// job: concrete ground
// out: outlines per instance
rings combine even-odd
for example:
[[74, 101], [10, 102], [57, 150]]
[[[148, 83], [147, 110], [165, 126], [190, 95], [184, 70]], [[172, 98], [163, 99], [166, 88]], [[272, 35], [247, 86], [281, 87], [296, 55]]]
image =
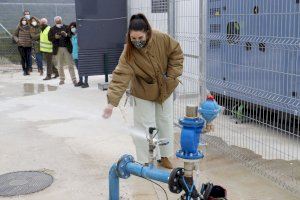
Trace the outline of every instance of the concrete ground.
[[[111, 119], [107, 120], [101, 119], [102, 111], [106, 104], [106, 93], [98, 90], [97, 84], [103, 81], [103, 77], [91, 77], [90, 82], [91, 87], [86, 89], [74, 88], [68, 79], [66, 85], [58, 86], [58, 80], [44, 81], [35, 72], [30, 76], [25, 77], [19, 72], [0, 73], [0, 123], [0, 174], [17, 171], [37, 170], [46, 172], [54, 176], [54, 183], [48, 188], [41, 192], [24, 196], [0, 199], [45, 200], [85, 200], [108, 199], [108, 172], [110, 167], [123, 154], [135, 154], [135, 149], [128, 130], [128, 126], [132, 120], [132, 111], [129, 106], [116, 109]], [[200, 182], [212, 181], [213, 183], [223, 185], [228, 191], [228, 200], [251, 200], [260, 199], [277, 200], [281, 199], [290, 200], [300, 199], [279, 188], [269, 181], [255, 174], [237, 162], [233, 161], [208, 146], [206, 152], [206, 158], [200, 163]], [[149, 182], [132, 176], [129, 180], [121, 180], [121, 199], [139, 200], [166, 199], [161, 189]], [[178, 199], [178, 196], [168, 193], [169, 199]], [[180, 167], [180, 160], [174, 159], [175, 164]], [[179, 134], [175, 133], [177, 145]]]

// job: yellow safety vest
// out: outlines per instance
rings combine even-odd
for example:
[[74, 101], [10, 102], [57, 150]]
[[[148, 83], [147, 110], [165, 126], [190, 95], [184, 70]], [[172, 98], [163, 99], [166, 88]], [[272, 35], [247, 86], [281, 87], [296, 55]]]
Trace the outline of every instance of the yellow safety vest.
[[41, 31], [40, 36], [40, 51], [43, 52], [52, 53], [53, 51], [53, 47], [52, 42], [50, 42], [48, 38], [48, 34], [50, 30], [50, 26], [48, 26], [43, 30], [45, 31]]

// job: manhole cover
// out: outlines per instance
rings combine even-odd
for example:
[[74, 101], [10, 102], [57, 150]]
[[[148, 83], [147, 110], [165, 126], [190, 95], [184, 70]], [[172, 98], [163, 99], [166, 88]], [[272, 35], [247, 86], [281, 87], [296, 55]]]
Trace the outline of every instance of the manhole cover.
[[5, 196], [3, 197], [22, 195], [33, 193], [40, 191], [50, 186], [53, 182], [53, 177], [50, 175], [42, 172], [32, 171], [26, 171], [24, 172], [17, 172], [9, 173], [2, 175], [0, 175], [0, 196]]

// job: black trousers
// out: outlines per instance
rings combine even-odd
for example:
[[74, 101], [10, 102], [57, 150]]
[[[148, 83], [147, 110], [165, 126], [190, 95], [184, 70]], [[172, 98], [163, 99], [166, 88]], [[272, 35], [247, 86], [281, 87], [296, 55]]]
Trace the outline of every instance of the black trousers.
[[18, 46], [18, 50], [20, 54], [21, 60], [21, 64], [24, 72], [27, 73], [28, 73], [29, 69], [31, 66], [31, 57], [30, 57], [31, 55], [32, 47], [26, 47]]

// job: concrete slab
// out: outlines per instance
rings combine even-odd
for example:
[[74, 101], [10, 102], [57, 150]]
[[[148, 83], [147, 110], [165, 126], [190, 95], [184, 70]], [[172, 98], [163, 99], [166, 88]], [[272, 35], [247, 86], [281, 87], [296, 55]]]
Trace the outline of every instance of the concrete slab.
[[[20, 73], [0, 73], [0, 150], [1, 154], [0, 161], [0, 174], [16, 171], [37, 170], [44, 171], [54, 176], [55, 180], [52, 186], [39, 193], [9, 199], [36, 200], [63, 200], [68, 199], [77, 200], [108, 199], [108, 181], [107, 177], [110, 166], [124, 154], [130, 154], [135, 155], [135, 149], [127, 128], [132, 122], [132, 111], [129, 106], [116, 109], [112, 118], [108, 120], [101, 119], [102, 111], [106, 104], [106, 93], [98, 89], [98, 83], [103, 82], [104, 77], [90, 77], [90, 88], [85, 89], [73, 87], [69, 78], [66, 85], [58, 86], [58, 80], [44, 81], [35, 73], [25, 77]], [[233, 200], [250, 199], [284, 199], [297, 200], [291, 194], [278, 188], [269, 181], [257, 175], [251, 173], [248, 169], [216, 152], [211, 148], [207, 148], [207, 156], [201, 163], [200, 182], [212, 181], [225, 186], [228, 190], [229, 199]], [[161, 189], [153, 184], [142, 179], [132, 177], [127, 180], [121, 180], [121, 199], [139, 200], [166, 199]], [[178, 196], [168, 193], [170, 199], [178, 199]], [[174, 163], [179, 166], [181, 161], [174, 159]], [[122, 100], [122, 104], [126, 101]]]

